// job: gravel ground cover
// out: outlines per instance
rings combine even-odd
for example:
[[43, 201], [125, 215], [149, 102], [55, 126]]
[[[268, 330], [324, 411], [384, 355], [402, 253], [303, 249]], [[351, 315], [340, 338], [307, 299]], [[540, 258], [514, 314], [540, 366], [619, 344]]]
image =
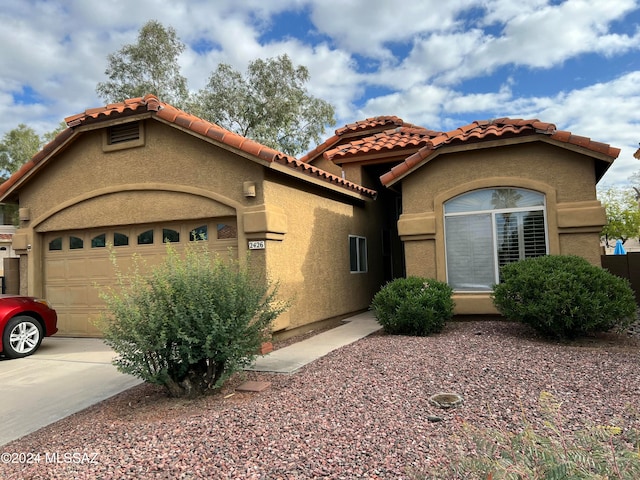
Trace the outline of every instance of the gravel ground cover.
[[[420, 338], [374, 334], [317, 360], [291, 376], [248, 372], [235, 376], [219, 394], [196, 400], [168, 399], [161, 388], [144, 384], [2, 447], [1, 479], [357, 479], [409, 479], [412, 470], [428, 471], [441, 462], [447, 462], [446, 446], [457, 441], [464, 421], [473, 425], [518, 430], [524, 418], [539, 423], [538, 397], [545, 390], [561, 401], [566, 430], [590, 424], [609, 425], [620, 416], [638, 422], [628, 406], [640, 406], [640, 339], [636, 335], [607, 333], [569, 344], [543, 340], [526, 326], [502, 321], [471, 321], [449, 323], [442, 334]], [[465, 404], [449, 411], [436, 408], [428, 402], [428, 396], [441, 391], [462, 394]], [[246, 380], [271, 381], [271, 388], [259, 393], [235, 393], [235, 386]]]

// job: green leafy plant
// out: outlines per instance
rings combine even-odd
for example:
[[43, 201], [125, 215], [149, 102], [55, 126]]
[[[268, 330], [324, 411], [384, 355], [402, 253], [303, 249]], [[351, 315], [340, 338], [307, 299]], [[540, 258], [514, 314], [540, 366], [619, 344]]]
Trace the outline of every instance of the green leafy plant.
[[171, 396], [195, 396], [217, 390], [230, 375], [252, 362], [261, 344], [269, 338], [271, 322], [287, 308], [287, 304], [277, 300], [278, 287], [267, 280], [236, 260], [223, 258], [201, 247], [189, 247], [180, 256], [172, 246], [167, 246], [167, 259], [144, 274], [139, 261], [134, 261], [134, 268], [127, 275], [117, 271], [118, 287], [99, 293], [106, 303], [108, 311], [100, 321], [106, 343], [112, 347], [119, 356], [113, 361], [119, 370], [151, 383], [163, 385]]
[[374, 296], [371, 307], [378, 321], [388, 333], [423, 336], [438, 332], [442, 330], [446, 322], [452, 318], [454, 305], [451, 287], [445, 283], [435, 280], [418, 277], [410, 277], [397, 279], [388, 283]]
[[503, 266], [501, 270], [501, 283], [494, 286], [493, 299], [495, 305], [502, 315], [510, 319], [519, 321], [531, 326], [539, 332], [549, 337], [572, 338], [591, 333], [626, 328], [635, 320], [636, 305], [633, 291], [628, 281], [616, 276], [601, 268], [590, 264], [585, 259], [575, 256], [543, 256], [523, 260]]
[[413, 472], [413, 479], [444, 479], [523, 480], [608, 479], [630, 480], [640, 478], [640, 433], [637, 428], [638, 412], [629, 410], [626, 420], [617, 421], [621, 425], [590, 425], [574, 431], [563, 426], [560, 402], [548, 392], [542, 392], [539, 401], [543, 422], [537, 427], [523, 417], [523, 429], [514, 433], [500, 428], [479, 428], [466, 423], [462, 425], [460, 437], [450, 447], [447, 463], [436, 466], [429, 472]]

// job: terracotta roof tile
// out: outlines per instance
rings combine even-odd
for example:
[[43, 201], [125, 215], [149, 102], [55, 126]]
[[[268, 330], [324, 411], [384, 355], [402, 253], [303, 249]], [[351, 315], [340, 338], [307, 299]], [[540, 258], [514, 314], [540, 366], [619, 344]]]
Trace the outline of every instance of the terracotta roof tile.
[[58, 135], [54, 140], [38, 153], [17, 172], [0, 186], [0, 196], [2, 196], [41, 161], [62, 144], [73, 134], [73, 128], [84, 125], [88, 125], [107, 120], [143, 113], [151, 113], [158, 118], [242, 151], [250, 155], [271, 163], [276, 161], [294, 170], [300, 171], [310, 176], [320, 178], [332, 184], [337, 185], [366, 196], [375, 197], [375, 191], [350, 182], [315, 167], [309, 168], [302, 168], [303, 162], [227, 130], [219, 126], [159, 101], [154, 95], [147, 95], [143, 97], [128, 99], [123, 102], [110, 104], [103, 107], [87, 109], [85, 112], [67, 117], [65, 120], [69, 128]]
[[299, 159], [304, 162], [309, 162], [318, 157], [322, 155], [324, 151], [325, 151], [339, 142], [343, 138], [338, 135], [334, 135], [310, 151]]
[[356, 132], [364, 130], [370, 130], [373, 128], [377, 128], [381, 127], [388, 128], [391, 126], [413, 126], [405, 123], [401, 118], [394, 116], [378, 116], [348, 124], [336, 131], [336, 135], [340, 136], [347, 132]]
[[[380, 177], [382, 185], [388, 185], [415, 168], [439, 149], [447, 145], [455, 145], [506, 138], [540, 134], [548, 135], [552, 139], [559, 142], [574, 145], [599, 154], [605, 155], [613, 160], [619, 155], [620, 150], [604, 143], [592, 141], [590, 138], [574, 135], [566, 131], [558, 131], [554, 124], [542, 122], [537, 119], [513, 119], [504, 117], [499, 119], [476, 121], [470, 124], [451, 131], [442, 133], [432, 138], [417, 152], [410, 156], [402, 163]], [[606, 172], [606, 168], [597, 170], [598, 179]]]
[[442, 132], [438, 132], [415, 126], [409, 124], [391, 129], [386, 130], [380, 133], [346, 143], [325, 152], [324, 157], [338, 164], [349, 158], [360, 157], [369, 153], [390, 152], [406, 152], [408, 149], [414, 151], [419, 148], [429, 144], [432, 138], [442, 135]]
[[409, 130], [413, 128], [417, 130], [426, 130], [421, 127], [411, 124], [396, 116], [377, 116], [358, 121], [344, 126], [336, 130], [334, 135], [300, 158], [304, 162], [312, 162], [325, 154], [326, 152], [338, 149], [340, 146], [355, 142], [359, 139], [363, 139], [385, 131], [391, 129], [403, 127]]
[[310, 164], [283, 154], [279, 154], [274, 160], [276, 162], [298, 170], [309, 175], [319, 177], [338, 185], [342, 185], [358, 193], [368, 196], [374, 197], [378, 194], [375, 190], [369, 189], [355, 183], [342, 179], [342, 178], [329, 173]]

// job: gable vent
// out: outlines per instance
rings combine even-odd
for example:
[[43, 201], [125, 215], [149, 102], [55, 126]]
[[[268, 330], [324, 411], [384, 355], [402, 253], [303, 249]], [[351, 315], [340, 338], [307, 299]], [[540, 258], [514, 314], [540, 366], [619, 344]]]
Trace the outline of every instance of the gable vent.
[[139, 122], [133, 122], [129, 123], [109, 127], [108, 132], [108, 143], [111, 145], [138, 140], [140, 139], [140, 126]]

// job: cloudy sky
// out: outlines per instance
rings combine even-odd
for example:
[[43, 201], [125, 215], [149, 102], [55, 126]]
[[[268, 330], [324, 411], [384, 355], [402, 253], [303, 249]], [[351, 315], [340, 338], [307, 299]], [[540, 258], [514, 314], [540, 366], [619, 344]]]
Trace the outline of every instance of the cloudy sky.
[[139, 29], [150, 19], [174, 28], [187, 48], [179, 61], [192, 91], [200, 90], [220, 61], [244, 71], [249, 61], [287, 53], [296, 64], [308, 66], [311, 76], [309, 92], [335, 105], [338, 123], [326, 133], [351, 122], [378, 115], [394, 115], [431, 129], [449, 130], [476, 120], [502, 117], [537, 118], [567, 130], [623, 149], [618, 159], [599, 186], [624, 185], [629, 175], [640, 168], [640, 162], [632, 157], [640, 141], [640, 0], [527, 0], [423, 0], [404, 2], [386, 0], [65, 0], [1, 0], [0, 11], [0, 136], [23, 122], [41, 134], [53, 130], [64, 117], [104, 104], [94, 91], [98, 82], [104, 81], [108, 54], [136, 41]]

